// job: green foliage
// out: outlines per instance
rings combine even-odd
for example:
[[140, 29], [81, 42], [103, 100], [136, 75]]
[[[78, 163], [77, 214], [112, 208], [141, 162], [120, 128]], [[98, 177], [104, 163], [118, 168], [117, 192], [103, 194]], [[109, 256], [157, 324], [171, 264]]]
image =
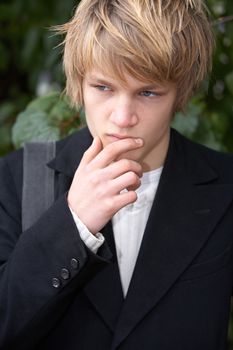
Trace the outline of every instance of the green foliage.
[[61, 97], [59, 93], [55, 92], [34, 100], [28, 105], [26, 109], [19, 114], [12, 130], [12, 139], [15, 147], [17, 148], [22, 146], [24, 142], [34, 140], [34, 141], [49, 140], [57, 140], [73, 132], [79, 128], [81, 124], [81, 120], [80, 115], [77, 110], [70, 108], [67, 98]]
[[0, 3], [0, 74], [1, 78], [0, 91], [0, 155], [4, 154], [14, 148], [11, 137], [11, 129], [15, 121], [17, 114], [21, 112], [31, 100], [45, 92], [54, 91], [62, 91], [64, 87], [64, 76], [62, 70], [61, 57], [62, 49], [56, 46], [60, 43], [61, 39], [53, 34], [49, 29], [53, 25], [59, 24], [63, 23], [69, 19], [75, 6], [79, 3], [74, 0], [41, 0], [37, 2], [33, 0], [6, 1], [2, 0]]
[[[19, 122], [17, 121], [13, 131], [13, 142], [12, 138], [12, 128], [18, 114], [25, 109], [28, 103], [39, 95], [53, 91], [62, 91], [64, 87], [64, 77], [61, 65], [62, 48], [56, 47], [62, 39], [54, 35], [49, 29], [52, 25], [63, 23], [70, 17], [78, 1], [72, 0], [63, 1], [59, 0], [41, 1], [36, 3], [32, 0], [12, 2], [11, 1], [0, 3], [0, 71], [1, 77], [0, 100], [0, 154], [4, 154], [22, 143], [23, 137], [16, 136]], [[233, 3], [225, 0], [208, 0], [207, 3], [210, 9], [217, 40], [217, 47], [215, 56], [213, 73], [209, 83], [209, 93], [200, 95], [191, 102], [185, 115], [178, 114], [173, 122], [174, 126], [188, 136], [200, 142], [220, 150], [232, 152], [233, 148], [232, 132], [233, 128], [233, 109], [232, 105], [233, 87], [233, 22], [230, 17], [233, 13]], [[41, 106], [30, 120], [31, 129], [21, 133], [27, 138], [32, 137], [48, 139], [49, 135], [54, 138], [61, 137], [70, 132], [68, 127], [64, 127], [63, 133], [55, 129], [52, 121], [46, 121], [46, 117]], [[57, 107], [60, 111], [59, 115], [63, 115], [61, 104]], [[24, 119], [20, 113], [19, 120]], [[32, 131], [35, 125], [36, 130]]]

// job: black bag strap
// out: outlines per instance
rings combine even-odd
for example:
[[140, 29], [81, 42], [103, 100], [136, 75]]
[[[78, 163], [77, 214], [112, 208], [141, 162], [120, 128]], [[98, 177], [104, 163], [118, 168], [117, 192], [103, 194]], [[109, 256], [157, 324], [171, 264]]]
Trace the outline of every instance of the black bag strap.
[[24, 148], [23, 173], [23, 182], [22, 205], [22, 227], [24, 231], [34, 224], [41, 214], [51, 206], [54, 201], [54, 171], [47, 166], [47, 163], [56, 155], [56, 144], [53, 142], [31, 142], [25, 143]]

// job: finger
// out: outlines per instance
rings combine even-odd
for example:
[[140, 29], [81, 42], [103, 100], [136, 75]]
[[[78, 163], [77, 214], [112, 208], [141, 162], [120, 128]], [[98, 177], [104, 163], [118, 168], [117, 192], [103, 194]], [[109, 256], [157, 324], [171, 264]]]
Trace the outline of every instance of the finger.
[[126, 189], [136, 190], [139, 186], [140, 188], [141, 183], [140, 179], [135, 173], [130, 171], [131, 172], [126, 173], [115, 179], [111, 181], [110, 185], [111, 187], [111, 193], [116, 194]]
[[102, 143], [99, 137], [97, 135], [96, 138], [95, 136], [91, 145], [84, 153], [82, 159], [80, 163], [80, 166], [90, 163], [98, 154], [102, 151], [103, 147]]
[[115, 196], [113, 199], [115, 211], [115, 213], [117, 212], [124, 207], [135, 202], [137, 199], [137, 195], [135, 191], [125, 191], [127, 192], [120, 193], [120, 194]]
[[95, 167], [103, 168], [107, 166], [117, 159], [119, 156], [126, 152], [130, 151], [135, 150], [143, 146], [143, 142], [142, 139], [141, 139], [128, 138], [113, 142], [109, 144], [93, 159], [92, 164]]
[[126, 159], [122, 159], [120, 160], [112, 163], [108, 166], [101, 170], [101, 175], [103, 179], [114, 179], [130, 171], [134, 172], [138, 177], [142, 177], [143, 173], [142, 170], [142, 166], [137, 162], [133, 160]]

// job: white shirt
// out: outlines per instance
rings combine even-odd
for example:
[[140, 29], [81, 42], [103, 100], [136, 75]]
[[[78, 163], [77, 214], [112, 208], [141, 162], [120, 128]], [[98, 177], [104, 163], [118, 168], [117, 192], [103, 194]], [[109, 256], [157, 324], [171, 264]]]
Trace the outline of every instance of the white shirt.
[[[138, 255], [144, 232], [154, 198], [162, 171], [162, 167], [143, 174], [141, 181], [141, 186], [136, 190], [138, 198], [135, 203], [128, 205], [117, 212], [112, 218], [113, 230], [116, 248], [118, 262], [123, 292], [124, 296], [126, 296]], [[102, 234], [98, 233], [95, 235], [91, 234], [85, 225], [81, 221], [75, 213], [71, 210], [75, 222], [79, 231], [81, 238], [87, 246], [90, 249], [95, 253], [97, 252], [99, 247], [103, 244], [104, 238]]]

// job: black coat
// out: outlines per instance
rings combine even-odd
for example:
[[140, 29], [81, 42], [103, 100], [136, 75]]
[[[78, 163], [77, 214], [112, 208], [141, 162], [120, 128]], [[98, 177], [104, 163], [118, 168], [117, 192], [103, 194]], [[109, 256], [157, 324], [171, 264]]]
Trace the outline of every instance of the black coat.
[[[232, 269], [233, 213], [233, 156], [219, 153], [189, 141], [173, 130], [166, 160], [145, 232], [136, 265], [126, 299], [123, 298], [112, 231], [110, 222], [103, 230], [106, 240], [96, 255], [87, 249], [81, 240], [66, 201], [66, 194], [83, 153], [91, 142], [91, 136], [86, 128], [74, 135], [58, 143], [58, 154], [49, 166], [55, 170], [56, 178], [55, 187], [57, 200], [28, 231], [21, 233], [22, 159], [22, 149], [0, 160], [0, 349], [73, 350], [113, 349], [128, 350], [218, 350], [226, 349], [226, 344], [233, 276]], [[65, 267], [69, 272], [68, 279], [63, 279], [60, 272]], [[60, 288], [53, 288], [52, 278], [59, 278]]]

